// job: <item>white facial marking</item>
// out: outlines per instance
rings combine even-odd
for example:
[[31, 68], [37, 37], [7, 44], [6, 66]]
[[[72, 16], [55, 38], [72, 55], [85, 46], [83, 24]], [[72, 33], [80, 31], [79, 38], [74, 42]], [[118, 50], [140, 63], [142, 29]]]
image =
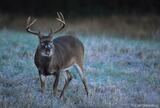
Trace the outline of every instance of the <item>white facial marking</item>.
[[53, 50], [52, 49], [48, 51], [49, 52], [43, 51], [41, 53], [42, 56], [49, 57], [53, 55]]

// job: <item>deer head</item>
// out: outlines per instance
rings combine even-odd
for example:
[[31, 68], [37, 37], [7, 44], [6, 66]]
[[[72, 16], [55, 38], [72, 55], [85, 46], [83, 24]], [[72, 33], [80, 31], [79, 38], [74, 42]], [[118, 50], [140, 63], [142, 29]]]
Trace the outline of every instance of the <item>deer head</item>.
[[[37, 36], [38, 36], [39, 40], [39, 45], [38, 47], [40, 51], [42, 56], [51, 57], [53, 55], [54, 51], [54, 46], [52, 41], [53, 39], [53, 35], [54, 37], [53, 32], [51, 28], [50, 31], [47, 36], [43, 34], [39, 31], [34, 31], [29, 28], [38, 20], [36, 19], [35, 19], [31, 21], [31, 17], [28, 17], [26, 29], [28, 32]], [[62, 30], [65, 26], [65, 21], [62, 13], [61, 12], [57, 12], [58, 18], [56, 18], [60, 23], [59, 27], [54, 31], [54, 35], [55, 34]]]

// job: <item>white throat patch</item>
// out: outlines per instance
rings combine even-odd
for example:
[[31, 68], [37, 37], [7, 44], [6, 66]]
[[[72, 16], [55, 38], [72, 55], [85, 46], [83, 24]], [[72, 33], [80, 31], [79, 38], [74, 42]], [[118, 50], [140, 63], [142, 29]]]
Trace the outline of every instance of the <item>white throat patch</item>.
[[49, 57], [53, 55], [52, 49], [47, 55], [45, 52], [41, 52], [41, 55], [47, 57]]

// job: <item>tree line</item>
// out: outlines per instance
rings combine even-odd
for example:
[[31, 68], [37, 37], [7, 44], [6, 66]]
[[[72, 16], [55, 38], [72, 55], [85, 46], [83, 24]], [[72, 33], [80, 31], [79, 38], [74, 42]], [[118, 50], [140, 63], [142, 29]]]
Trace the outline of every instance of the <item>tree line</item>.
[[143, 14], [154, 13], [159, 14], [160, 12], [160, 1], [158, 0], [1, 0], [0, 7], [0, 11], [1, 13], [20, 14], [25, 14], [44, 15], [54, 15], [52, 14], [58, 11], [61, 11], [66, 14], [71, 14], [77, 16], [99, 15], [121, 14]]

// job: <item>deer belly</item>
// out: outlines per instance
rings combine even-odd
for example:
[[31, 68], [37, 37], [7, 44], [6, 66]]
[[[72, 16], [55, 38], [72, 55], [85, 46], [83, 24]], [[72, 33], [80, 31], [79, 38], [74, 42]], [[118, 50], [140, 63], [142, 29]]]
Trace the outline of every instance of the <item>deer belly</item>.
[[75, 63], [75, 58], [71, 58], [69, 62], [67, 62], [65, 66], [62, 67], [60, 71], [64, 71], [69, 70], [73, 67], [74, 67]]
[[74, 63], [73, 65], [66, 67], [62, 69], [61, 70], [61, 71], [65, 71], [69, 70], [74, 67]]

